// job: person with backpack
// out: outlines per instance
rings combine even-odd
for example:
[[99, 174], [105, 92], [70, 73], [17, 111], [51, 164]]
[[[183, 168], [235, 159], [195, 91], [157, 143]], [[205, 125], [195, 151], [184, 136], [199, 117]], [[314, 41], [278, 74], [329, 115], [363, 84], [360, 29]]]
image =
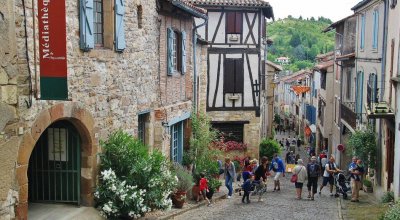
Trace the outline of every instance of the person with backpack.
[[[318, 178], [320, 174], [320, 167], [318, 163], [316, 161], [316, 157], [314, 156], [311, 157], [311, 162], [307, 165], [308, 183], [307, 182], [308, 194], [308, 198], [311, 198], [309, 199], [314, 200], [314, 196], [317, 192], [318, 182]], [[311, 193], [312, 190], [312, 195]]]
[[274, 154], [274, 156], [273, 160], [272, 160], [270, 165], [269, 170], [273, 170], [275, 174], [274, 181], [274, 191], [278, 190], [279, 192], [280, 190], [280, 178], [281, 174], [284, 178], [285, 176], [285, 166], [283, 162], [278, 156], [278, 154]]
[[342, 172], [341, 170], [337, 168], [337, 166], [335, 162], [335, 158], [332, 156], [331, 155], [329, 161], [325, 166], [325, 170], [323, 176], [323, 182], [320, 188], [319, 194], [321, 194], [321, 192], [324, 186], [328, 185], [328, 181], [330, 185], [330, 195], [332, 196], [334, 195], [333, 192], [334, 179], [333, 175], [338, 172]]

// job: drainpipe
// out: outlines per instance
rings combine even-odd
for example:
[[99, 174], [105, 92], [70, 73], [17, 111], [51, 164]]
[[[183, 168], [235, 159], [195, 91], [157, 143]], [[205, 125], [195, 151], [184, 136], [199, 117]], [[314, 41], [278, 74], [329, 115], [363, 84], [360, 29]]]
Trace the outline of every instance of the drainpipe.
[[[380, 101], [384, 101], [383, 97], [385, 93], [385, 81], [386, 53], [387, 37], [388, 25], [388, 11], [389, 5], [388, 0], [384, 0], [384, 25], [383, 36], [382, 53], [381, 74], [381, 92]], [[380, 119], [379, 122], [378, 136], [377, 157], [377, 161], [381, 163], [381, 159], [378, 159], [380, 155], [382, 152], [382, 119]], [[383, 179], [379, 179], [379, 181], [378, 185], [381, 185]], [[378, 166], [380, 170], [382, 169], [382, 165]]]
[[193, 42], [192, 41], [193, 51], [193, 64], [194, 70], [193, 83], [193, 112], [197, 112], [198, 99], [197, 96], [198, 96], [197, 91], [197, 69], [197, 64], [196, 57], [197, 52], [196, 47], [197, 37], [196, 30], [201, 27], [207, 24], [208, 20], [208, 18], [205, 18], [203, 23], [199, 25], [194, 27], [192, 32], [192, 36]]

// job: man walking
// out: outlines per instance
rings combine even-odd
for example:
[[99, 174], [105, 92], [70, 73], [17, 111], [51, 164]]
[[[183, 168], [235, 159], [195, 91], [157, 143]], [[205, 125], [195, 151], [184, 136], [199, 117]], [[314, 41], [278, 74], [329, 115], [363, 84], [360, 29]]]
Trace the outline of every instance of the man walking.
[[274, 157], [271, 163], [269, 170], [273, 170], [275, 174], [274, 181], [274, 191], [278, 190], [279, 192], [280, 190], [280, 178], [281, 174], [284, 178], [285, 174], [285, 166], [283, 162], [278, 156], [278, 154], [274, 154]]
[[334, 173], [341, 172], [341, 170], [337, 168], [337, 165], [335, 164], [335, 160], [333, 156], [331, 156], [328, 163], [325, 166], [325, 170], [323, 176], [323, 182], [320, 188], [319, 194], [321, 194], [321, 192], [324, 186], [328, 185], [328, 181], [330, 185], [330, 195], [333, 196], [333, 190], [334, 180], [334, 176], [333, 178]]
[[[320, 172], [320, 167], [318, 163], [316, 161], [316, 157], [314, 156], [311, 157], [311, 162], [307, 165], [308, 183], [307, 182], [308, 194], [308, 198], [311, 198], [309, 199], [314, 200], [314, 196], [317, 192], [318, 182], [318, 178], [321, 171]], [[312, 190], [312, 195], [311, 193]]]
[[299, 137], [297, 140], [297, 147], [299, 151], [300, 149], [301, 144], [301, 140]]
[[[358, 159], [356, 162], [356, 165], [354, 166], [349, 170], [351, 174], [351, 179], [352, 197], [351, 202], [359, 202], [359, 193], [361, 186], [361, 176], [363, 175], [364, 171], [364, 169], [362, 165], [362, 161]], [[353, 158], [354, 160], [354, 157]]]

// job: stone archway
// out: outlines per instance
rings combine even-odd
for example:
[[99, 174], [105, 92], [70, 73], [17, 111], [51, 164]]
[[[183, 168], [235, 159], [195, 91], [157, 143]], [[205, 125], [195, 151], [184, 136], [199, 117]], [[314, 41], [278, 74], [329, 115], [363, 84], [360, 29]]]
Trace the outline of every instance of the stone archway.
[[92, 190], [95, 186], [97, 169], [96, 159], [96, 155], [98, 147], [98, 142], [96, 139], [94, 134], [97, 129], [94, 126], [94, 120], [90, 112], [84, 109], [80, 104], [72, 102], [67, 103], [60, 103], [55, 105], [48, 109], [41, 111], [29, 130], [25, 134], [19, 147], [17, 160], [16, 175], [17, 185], [18, 183], [19, 200], [16, 206], [16, 219], [27, 219], [28, 209], [28, 178], [27, 173], [30, 156], [36, 143], [44, 131], [53, 123], [60, 120], [66, 120], [72, 123], [78, 131], [81, 137], [81, 189], [80, 193], [82, 205], [89, 206], [93, 205], [93, 197]]

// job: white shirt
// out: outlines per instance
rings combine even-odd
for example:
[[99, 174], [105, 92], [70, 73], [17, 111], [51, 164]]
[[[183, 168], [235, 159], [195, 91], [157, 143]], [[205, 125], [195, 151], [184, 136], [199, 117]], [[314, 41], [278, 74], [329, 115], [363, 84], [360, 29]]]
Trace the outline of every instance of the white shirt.
[[[330, 175], [331, 174], [327, 171], [329, 168], [329, 163], [326, 163], [325, 167], [325, 171], [324, 172], [323, 177], [329, 177]], [[336, 165], [337, 164], [333, 163], [333, 169], [336, 169]]]

